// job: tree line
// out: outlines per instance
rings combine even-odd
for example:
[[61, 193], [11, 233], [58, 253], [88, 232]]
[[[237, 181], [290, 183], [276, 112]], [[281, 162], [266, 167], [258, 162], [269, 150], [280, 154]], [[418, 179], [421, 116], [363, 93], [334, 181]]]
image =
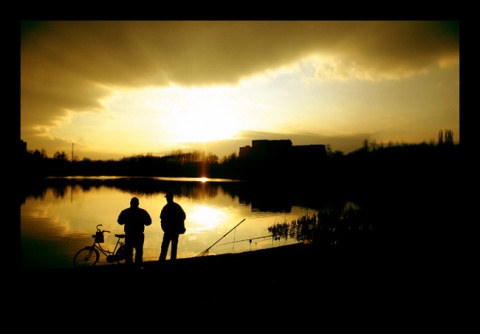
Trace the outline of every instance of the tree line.
[[92, 160], [88, 158], [81, 160], [71, 159], [66, 152], [56, 152], [52, 157], [48, 157], [45, 150], [26, 151], [22, 160], [23, 174], [27, 177], [67, 176], [155, 176], [178, 177], [199, 177], [249, 179], [261, 180], [286, 176], [298, 178], [316, 176], [322, 178], [327, 178], [334, 174], [350, 177], [354, 176], [361, 177], [375, 171], [378, 175], [403, 169], [442, 167], [434, 164], [445, 164], [459, 158], [459, 144], [454, 144], [452, 130], [440, 130], [437, 142], [433, 141], [418, 144], [392, 143], [386, 144], [365, 140], [363, 146], [346, 155], [341, 151], [334, 151], [327, 145], [327, 158], [309, 157], [302, 159], [287, 159], [283, 156], [272, 157], [268, 160], [256, 158], [239, 157], [238, 153], [233, 153], [220, 159], [215, 155], [199, 151], [185, 152], [178, 150], [164, 156], [155, 156], [151, 154], [130, 156], [115, 160]]

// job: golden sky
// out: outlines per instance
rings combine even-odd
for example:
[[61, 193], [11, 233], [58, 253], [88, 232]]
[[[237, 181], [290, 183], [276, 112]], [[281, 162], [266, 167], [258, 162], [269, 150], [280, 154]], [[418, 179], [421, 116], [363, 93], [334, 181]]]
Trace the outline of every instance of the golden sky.
[[436, 141], [440, 130], [453, 130], [455, 143], [459, 141], [459, 22], [427, 21], [36, 21], [23, 21], [21, 25], [21, 139], [27, 142], [27, 150], [45, 150], [50, 158], [56, 152], [65, 152], [70, 156], [73, 144], [75, 159], [110, 159], [149, 154], [162, 156], [178, 150], [186, 152], [198, 150], [224, 157], [257, 139], [290, 139], [294, 145], [329, 144], [332, 150], [348, 153], [362, 146], [365, 139], [383, 143], [416, 143]]

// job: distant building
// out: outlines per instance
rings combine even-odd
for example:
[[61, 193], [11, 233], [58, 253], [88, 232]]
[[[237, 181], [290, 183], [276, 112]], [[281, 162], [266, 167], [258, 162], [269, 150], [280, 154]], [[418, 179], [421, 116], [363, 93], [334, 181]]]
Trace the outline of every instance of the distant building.
[[318, 145], [307, 145], [293, 146], [292, 149], [292, 158], [295, 159], [302, 159], [300, 160], [313, 158], [316, 159], [322, 159], [327, 157], [326, 145], [320, 144], [316, 144]]
[[292, 147], [292, 143], [291, 140], [252, 140], [252, 150], [250, 156], [255, 159], [269, 159], [286, 158], [288, 157]]
[[265, 180], [270, 180], [276, 178], [282, 178], [286, 175], [290, 176], [294, 175], [304, 177], [321, 173], [321, 167], [327, 156], [326, 145], [306, 145], [294, 146], [289, 138], [284, 140], [253, 140], [251, 146], [240, 147], [239, 156], [242, 160], [244, 173], [249, 177]]
[[242, 158], [246, 158], [251, 155], [252, 147], [248, 145], [247, 146], [241, 147], [240, 146], [239, 153], [239, 157]]
[[252, 146], [246, 146], [240, 147], [239, 154], [239, 158], [269, 159], [267, 158], [282, 158], [306, 161], [304, 160], [315, 160], [324, 158], [327, 156], [326, 145], [321, 144], [311, 145], [298, 145], [296, 146], [292, 145], [292, 141], [288, 139], [284, 139], [280, 140], [252, 140]]

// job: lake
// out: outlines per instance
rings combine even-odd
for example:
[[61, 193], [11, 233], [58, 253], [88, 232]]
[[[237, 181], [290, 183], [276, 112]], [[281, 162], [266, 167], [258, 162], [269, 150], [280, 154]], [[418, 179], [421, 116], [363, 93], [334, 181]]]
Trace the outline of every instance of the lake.
[[[159, 212], [166, 203], [164, 196], [167, 191], [173, 191], [176, 195], [174, 200], [183, 207], [187, 216], [185, 224], [188, 231], [179, 238], [177, 258], [188, 258], [203, 255], [208, 249], [207, 255], [245, 252], [291, 244], [300, 242], [294, 238], [274, 238], [267, 228], [279, 223], [289, 223], [303, 216], [309, 215], [332, 205], [332, 200], [324, 194], [317, 196], [296, 192], [280, 183], [265, 185], [252, 185], [241, 181], [224, 179], [141, 177], [74, 177], [48, 178], [26, 191], [20, 210], [21, 267], [24, 271], [57, 268], [72, 268], [74, 255], [80, 249], [93, 242], [92, 235], [99, 224], [106, 230], [104, 248], [113, 250], [117, 238], [113, 235], [123, 233], [123, 227], [116, 222], [120, 211], [128, 207], [131, 197], [139, 197], [141, 207], [147, 210], [152, 218], [152, 225], [145, 227], [144, 261], [158, 261], [163, 233], [160, 226]], [[107, 264], [105, 256], [101, 255], [99, 264]]]

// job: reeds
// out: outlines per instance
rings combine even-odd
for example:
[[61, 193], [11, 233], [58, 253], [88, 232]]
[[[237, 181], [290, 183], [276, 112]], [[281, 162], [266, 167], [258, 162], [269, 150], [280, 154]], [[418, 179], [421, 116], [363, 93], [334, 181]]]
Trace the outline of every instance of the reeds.
[[353, 238], [359, 238], [373, 229], [372, 225], [366, 221], [361, 209], [352, 203], [347, 203], [342, 208], [338, 209], [323, 210], [316, 213], [308, 213], [288, 223], [276, 223], [268, 228], [268, 232], [271, 233], [274, 240], [293, 238], [300, 242], [317, 244], [318, 245], [337, 245], [352, 241]]

